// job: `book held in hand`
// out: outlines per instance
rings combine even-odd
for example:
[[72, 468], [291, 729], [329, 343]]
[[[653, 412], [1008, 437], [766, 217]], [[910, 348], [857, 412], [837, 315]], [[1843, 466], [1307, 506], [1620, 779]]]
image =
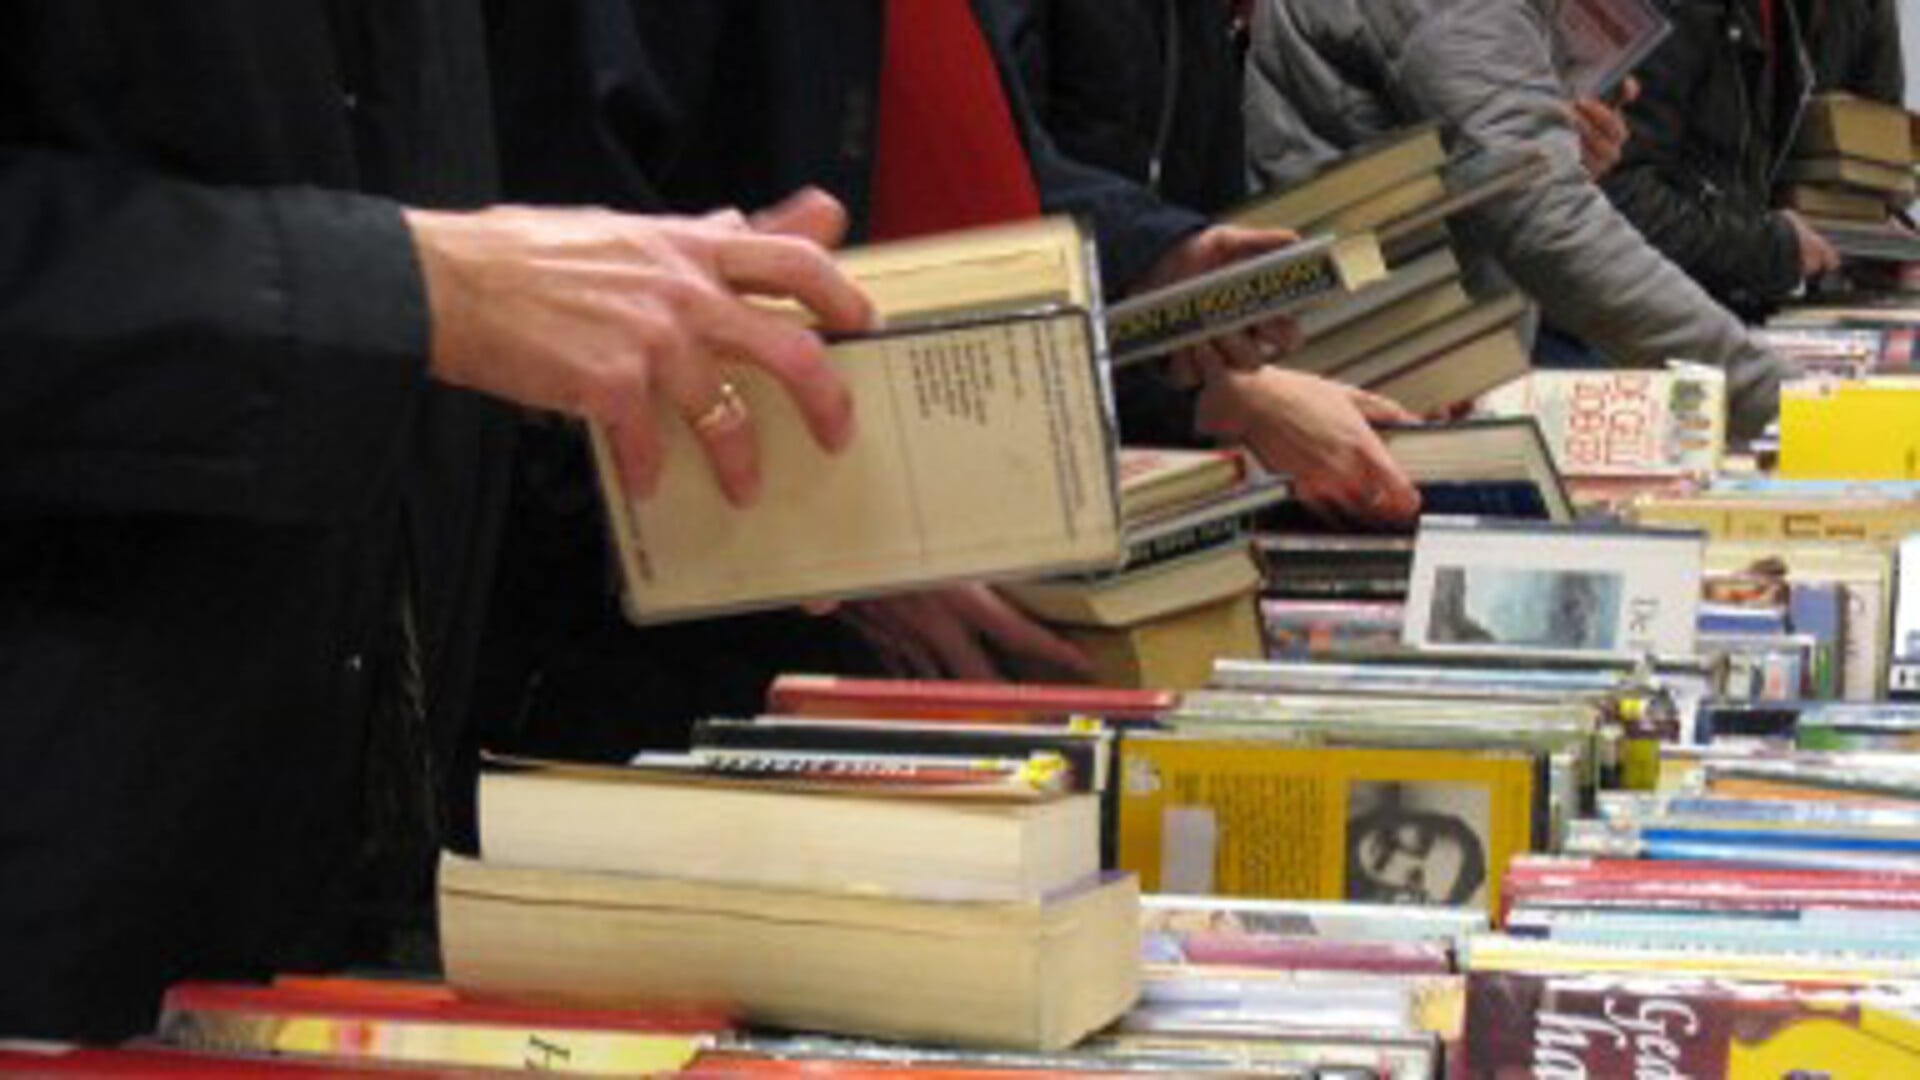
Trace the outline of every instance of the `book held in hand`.
[[844, 253], [839, 261], [874, 300], [889, 329], [836, 342], [828, 357], [853, 393], [858, 435], [837, 455], [818, 448], [790, 400], [770, 376], [737, 364], [726, 372], [753, 416], [762, 470], [762, 496], [745, 510], [727, 504], [688, 424], [663, 404], [662, 429], [667, 461], [654, 496], [636, 501], [624, 489], [603, 431], [591, 432], [629, 613], [637, 622], [661, 621], [960, 580], [1110, 566], [1120, 555], [1110, 392], [1102, 363], [1097, 284], [1087, 240], [1071, 221], [1051, 220]]

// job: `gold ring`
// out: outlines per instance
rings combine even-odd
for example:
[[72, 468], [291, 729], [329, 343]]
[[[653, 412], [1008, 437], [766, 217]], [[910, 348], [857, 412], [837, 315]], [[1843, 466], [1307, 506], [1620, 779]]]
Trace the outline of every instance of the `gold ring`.
[[722, 381], [718, 388], [718, 398], [713, 405], [691, 421], [692, 428], [701, 435], [710, 435], [719, 430], [731, 426], [746, 414], [746, 404], [735, 386], [730, 382]]

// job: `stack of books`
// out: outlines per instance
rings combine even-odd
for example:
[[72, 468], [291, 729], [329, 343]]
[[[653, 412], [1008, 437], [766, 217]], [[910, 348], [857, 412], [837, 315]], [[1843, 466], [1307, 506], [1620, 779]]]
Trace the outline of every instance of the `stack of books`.
[[1448, 219], [1538, 180], [1546, 167], [1537, 156], [1470, 153], [1449, 158], [1436, 126], [1424, 125], [1401, 131], [1346, 154], [1301, 180], [1258, 196], [1226, 216], [1233, 223], [1303, 232], [1374, 230], [1390, 270], [1385, 279], [1302, 315], [1303, 349], [1278, 361], [1284, 365], [1376, 391], [1420, 413], [1457, 405], [1526, 371], [1530, 361], [1515, 329], [1527, 306], [1516, 293], [1474, 298], [1465, 288], [1446, 226]]
[[[754, 1024], [865, 1036], [1035, 1050], [1062, 1049], [1112, 1020], [1135, 999], [1137, 895], [1132, 878], [1100, 874], [1098, 797], [1065, 754], [979, 734], [938, 738], [864, 740], [868, 750], [727, 745], [679, 757], [644, 756], [629, 768], [498, 761], [479, 781], [480, 860], [446, 856], [439, 879], [440, 933], [448, 982], [467, 999], [616, 1007], [698, 1004], [723, 1006]], [[974, 749], [956, 756], [956, 738]]]
[[[1334, 533], [1302, 505], [1291, 501], [1263, 515], [1255, 545], [1263, 566], [1261, 616], [1270, 658], [1304, 657], [1347, 649], [1388, 646], [1399, 642], [1411, 569], [1412, 541], [1401, 537]], [[1560, 522], [1573, 520], [1573, 504], [1539, 429], [1531, 419], [1513, 418], [1383, 429], [1382, 436], [1390, 454], [1418, 488], [1424, 513]]]
[[1783, 172], [1787, 182], [1780, 192], [1781, 203], [1802, 213], [1845, 257], [1906, 263], [1920, 257], [1920, 234], [1892, 223], [1891, 209], [1911, 203], [1916, 196], [1914, 118], [1901, 107], [1839, 92], [1817, 95], [1809, 105], [1791, 158]]
[[1005, 595], [1029, 613], [1055, 626], [1093, 658], [1098, 682], [1111, 686], [1181, 688], [1202, 685], [1216, 656], [1259, 657], [1262, 645], [1255, 607], [1260, 578], [1248, 544], [1254, 515], [1288, 497], [1285, 482], [1261, 474], [1240, 451], [1127, 448], [1120, 455], [1121, 498], [1128, 552], [1118, 568], [1004, 586]]

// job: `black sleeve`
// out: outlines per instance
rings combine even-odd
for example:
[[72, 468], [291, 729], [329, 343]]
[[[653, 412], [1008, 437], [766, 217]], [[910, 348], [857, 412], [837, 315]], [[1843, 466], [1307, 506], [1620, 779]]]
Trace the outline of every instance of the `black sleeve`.
[[1626, 110], [1631, 132], [1620, 162], [1601, 184], [1613, 203], [1659, 250], [1717, 296], [1775, 300], [1790, 294], [1800, 283], [1798, 242], [1789, 222], [1760, 203], [1721, 195], [1690, 166], [1687, 149], [1693, 122], [1704, 114], [1713, 121], [1747, 123], [1747, 116], [1701, 105], [1710, 92], [1729, 92], [1729, 87], [1706, 87], [1711, 69], [1707, 41], [1710, 30], [1691, 28], [1677, 32], [1639, 68], [1642, 93]]
[[1187, 236], [1207, 226], [1204, 215], [1163, 202], [1143, 186], [1118, 175], [1073, 160], [1062, 153], [1041, 124], [1012, 56], [1010, 43], [1022, 36], [1020, 9], [1027, 5], [988, 0], [976, 5], [985, 35], [996, 54], [1011, 112], [1020, 131], [1045, 212], [1078, 214], [1090, 223], [1098, 240], [1103, 284], [1108, 296], [1121, 295], [1136, 286], [1162, 255]]
[[151, 511], [303, 521], [352, 513], [379, 473], [395, 464], [404, 428], [424, 379], [430, 332], [426, 300], [409, 233], [397, 204], [375, 198], [309, 189], [223, 189], [180, 182], [93, 159], [53, 151], [0, 148], [0, 498], [103, 511]]
[[1906, 83], [1902, 45], [1904, 40], [1896, 0], [1863, 0], [1865, 26], [1868, 30], [1857, 43], [1858, 49], [1846, 72], [1844, 88], [1858, 95], [1897, 105], [1904, 104]]

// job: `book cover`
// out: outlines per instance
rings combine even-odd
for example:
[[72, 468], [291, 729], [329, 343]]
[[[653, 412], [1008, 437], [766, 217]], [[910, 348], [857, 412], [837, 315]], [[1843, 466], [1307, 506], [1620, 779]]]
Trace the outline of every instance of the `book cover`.
[[1638, 65], [1671, 33], [1672, 25], [1650, 0], [1562, 0], [1553, 11], [1554, 64], [1574, 97], [1602, 98], [1612, 93]]
[[1803, 381], [1786, 385], [1781, 392], [1779, 475], [1788, 480], [1818, 479], [1920, 481], [1920, 383], [1896, 376], [1855, 382]]
[[1305, 175], [1285, 177], [1275, 189], [1257, 196], [1224, 215], [1225, 222], [1252, 227], [1294, 229], [1375, 196], [1421, 174], [1438, 170], [1448, 160], [1437, 124], [1423, 124], [1390, 133], [1321, 164]]
[[1417, 537], [1404, 640], [1410, 646], [1444, 651], [1497, 652], [1536, 650], [1634, 656], [1686, 657], [1694, 655], [1705, 539], [1698, 533], [1543, 525], [1467, 518], [1425, 518]]
[[1718, 469], [1725, 445], [1725, 377], [1718, 370], [1699, 365], [1673, 364], [1663, 371], [1537, 371], [1482, 398], [1478, 410], [1492, 416], [1535, 417], [1561, 472], [1571, 477], [1665, 474], [1710, 474]]
[[845, 451], [833, 455], [817, 447], [792, 402], [771, 376], [736, 364], [727, 373], [755, 422], [762, 476], [761, 498], [746, 510], [731, 506], [715, 484], [692, 426], [662, 403], [664, 470], [652, 498], [628, 498], [602, 431], [590, 430], [629, 612], [637, 621], [658, 621], [936, 583], [1112, 564], [1120, 550], [1110, 394], [1096, 321], [1098, 294], [1085, 237], [1070, 221], [1050, 220], [904, 245], [844, 253], [840, 260], [873, 297], [890, 329], [831, 344], [828, 359], [852, 391], [860, 434]]
[[1123, 740], [1119, 854], [1121, 867], [1140, 874], [1146, 890], [1275, 898], [1334, 899], [1486, 906], [1498, 904], [1500, 876], [1510, 856], [1535, 844], [1536, 761], [1528, 754], [1306, 747], [1255, 740], [1140, 735]]
[[1920, 1065], [1920, 1026], [1910, 1001], [1881, 1004], [1792, 985], [1664, 978], [1476, 972], [1468, 978], [1467, 1075], [1478, 1080], [1519, 1080], [1544, 1076], [1595, 1076], [1725, 1077], [1729, 1080], [1778, 1080], [1789, 1077], [1826, 1077], [1835, 1080], [1866, 1080], [1912, 1074]]

